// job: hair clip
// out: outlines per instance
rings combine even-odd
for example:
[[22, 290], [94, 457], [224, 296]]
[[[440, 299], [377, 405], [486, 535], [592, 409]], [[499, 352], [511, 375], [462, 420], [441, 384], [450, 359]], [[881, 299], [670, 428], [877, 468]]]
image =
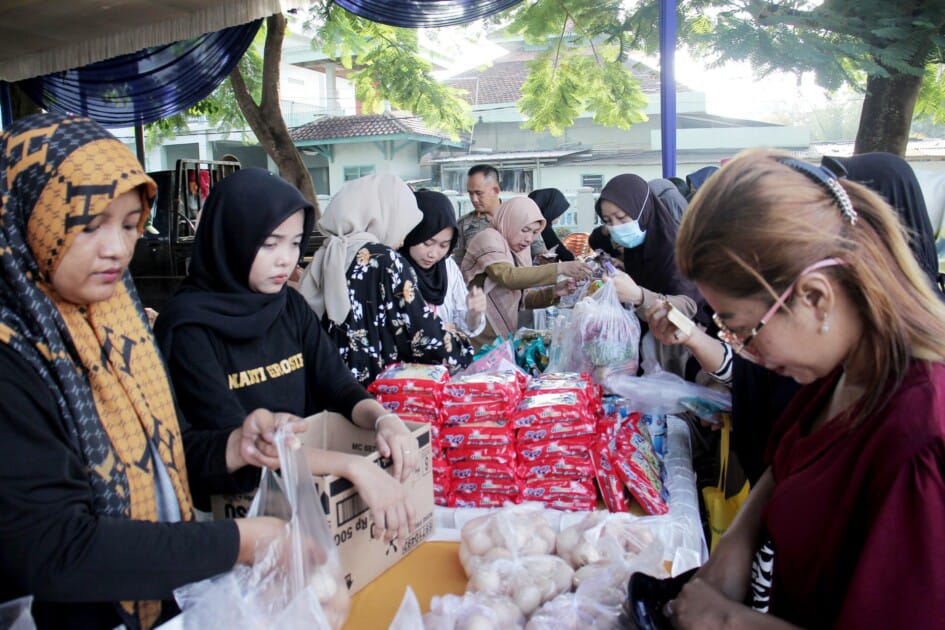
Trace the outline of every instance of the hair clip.
[[846, 191], [839, 183], [834, 173], [825, 168], [811, 164], [795, 158], [781, 157], [777, 161], [805, 175], [812, 180], [824, 187], [838, 205], [843, 216], [848, 220], [851, 225], [855, 225], [858, 216]]

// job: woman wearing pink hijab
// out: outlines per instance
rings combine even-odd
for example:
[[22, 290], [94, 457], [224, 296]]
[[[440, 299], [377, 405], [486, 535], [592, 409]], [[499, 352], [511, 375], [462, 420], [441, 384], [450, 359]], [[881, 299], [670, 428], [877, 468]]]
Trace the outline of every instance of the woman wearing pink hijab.
[[[492, 226], [477, 234], [468, 245], [461, 267], [465, 281], [471, 286], [481, 286], [487, 296], [486, 327], [472, 342], [478, 348], [500, 336], [506, 336], [516, 330], [519, 310], [526, 308], [542, 308], [554, 304], [559, 297], [574, 289], [574, 280], [589, 279], [592, 269], [589, 264], [579, 261], [561, 262], [533, 267], [530, 249], [531, 242], [541, 234], [546, 222], [535, 202], [526, 197], [515, 197], [501, 204], [493, 215]], [[557, 283], [559, 275], [567, 276], [566, 280]], [[541, 290], [523, 291], [541, 286]]]

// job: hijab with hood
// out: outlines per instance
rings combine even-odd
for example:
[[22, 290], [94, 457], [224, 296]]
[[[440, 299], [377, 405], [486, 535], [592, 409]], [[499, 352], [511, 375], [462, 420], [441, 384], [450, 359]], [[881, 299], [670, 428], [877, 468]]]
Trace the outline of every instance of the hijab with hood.
[[[92, 509], [96, 517], [148, 521], [161, 520], [156, 479], [169, 479], [183, 521], [193, 517], [176, 410], [163, 363], [151, 337], [148, 322], [127, 269], [109, 299], [85, 305], [68, 302], [53, 288], [51, 279], [80, 231], [120, 195], [138, 189], [144, 209], [136, 227], [139, 237], [147, 220], [149, 201], [157, 187], [128, 149], [94, 120], [43, 113], [16, 121], [0, 135], [0, 191], [3, 201], [0, 223], [0, 340], [28, 362], [54, 394], [64, 426], [76, 452], [84, 461], [90, 483]], [[161, 612], [160, 601], [124, 601], [116, 607], [127, 626], [151, 626]]]
[[556, 188], [536, 189], [528, 195], [538, 206], [546, 222], [546, 226], [541, 233], [541, 237], [547, 249], [550, 250], [557, 246], [556, 253], [559, 261], [571, 261], [575, 259], [574, 254], [562, 243], [553, 227], [553, 222], [567, 211], [570, 205], [563, 193]]
[[380, 243], [392, 248], [399, 247], [407, 235], [422, 218], [413, 193], [401, 179], [391, 174], [373, 174], [348, 182], [333, 196], [319, 223], [319, 228], [327, 237], [302, 279], [299, 289], [319, 318], [326, 314], [337, 325], [343, 324], [351, 309], [347, 277], [348, 271], [359, 249], [367, 243]]
[[264, 333], [283, 312], [286, 306], [286, 287], [274, 294], [264, 294], [253, 291], [249, 286], [249, 274], [259, 249], [268, 236], [289, 217], [299, 211], [304, 211], [303, 239], [299, 249], [303, 252], [314, 223], [314, 208], [296, 188], [278, 176], [264, 169], [252, 167], [239, 170], [223, 179], [211, 190], [204, 207], [187, 276], [175, 296], [164, 308], [156, 323], [155, 332], [165, 357], [172, 353], [174, 328], [194, 323], [204, 325], [230, 339], [253, 339]]
[[704, 302], [694, 285], [680, 274], [675, 262], [675, 242], [678, 225], [671, 213], [656, 196], [652, 194], [646, 181], [634, 174], [622, 174], [611, 179], [603, 189], [594, 209], [601, 217], [601, 201], [606, 200], [616, 205], [632, 219], [639, 221], [640, 228], [646, 231], [646, 238], [642, 244], [633, 248], [624, 248], [624, 259], [625, 271], [642, 287], [664, 295], [687, 295], [700, 303]]
[[[501, 204], [492, 217], [493, 226], [477, 234], [469, 244], [461, 269], [467, 283], [480, 274], [484, 274], [490, 265], [502, 262], [522, 267], [532, 266], [531, 250], [527, 247], [520, 252], [513, 253], [509, 244], [526, 225], [539, 221], [543, 230], [546, 224], [537, 204], [527, 197], [515, 197]], [[500, 286], [487, 275], [483, 289], [487, 299], [486, 317], [496, 335], [505, 336], [517, 329], [519, 306], [523, 291]]]
[[[427, 190], [422, 190], [414, 193], [418, 207], [423, 215], [422, 219], [404, 239], [403, 244], [399, 251], [414, 269], [418, 279], [420, 292], [427, 303], [435, 305], [442, 305], [447, 294], [448, 282], [447, 261], [456, 245], [459, 235], [453, 206], [449, 199], [441, 193]], [[410, 254], [410, 248], [427, 241], [446, 228], [452, 228], [452, 236], [449, 248], [444, 257], [428, 269], [420, 265]]]
[[939, 272], [939, 262], [935, 247], [935, 237], [922, 191], [914, 172], [909, 164], [897, 155], [881, 152], [856, 155], [848, 158], [836, 157], [822, 157], [822, 165], [841, 177], [845, 176], [868, 187], [881, 195], [896, 211], [903, 225], [907, 228], [909, 236], [908, 242], [918, 263], [941, 293], [943, 289], [943, 276]]

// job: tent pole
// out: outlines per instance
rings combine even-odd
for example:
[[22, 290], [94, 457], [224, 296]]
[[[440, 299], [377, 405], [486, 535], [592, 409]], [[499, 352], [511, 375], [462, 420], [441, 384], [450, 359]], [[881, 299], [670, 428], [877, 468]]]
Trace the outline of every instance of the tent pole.
[[676, 99], [674, 58], [677, 33], [676, 0], [660, 0], [659, 24], [661, 119], [661, 144], [662, 174], [665, 179], [676, 175]]

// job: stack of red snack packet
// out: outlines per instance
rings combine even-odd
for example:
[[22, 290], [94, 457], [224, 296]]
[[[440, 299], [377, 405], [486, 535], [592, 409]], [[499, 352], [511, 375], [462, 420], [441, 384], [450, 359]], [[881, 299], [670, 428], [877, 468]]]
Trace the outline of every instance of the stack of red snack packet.
[[387, 367], [367, 389], [386, 409], [397, 414], [403, 421], [424, 422], [431, 424], [431, 440], [435, 458], [438, 448], [439, 410], [442, 385], [450, 378], [447, 368], [441, 365], [433, 365], [409, 363], [397, 363]]
[[591, 456], [591, 446], [597, 434], [597, 421], [600, 414], [600, 388], [592, 383], [588, 376], [575, 373], [549, 373], [533, 380], [526, 389], [523, 397], [512, 416], [512, 423], [516, 432], [516, 450], [518, 457], [517, 475], [522, 484], [522, 500], [542, 502], [548, 507], [564, 510], [594, 510], [597, 503], [597, 492], [594, 482], [595, 473]]
[[599, 487], [605, 504], [611, 512], [623, 512], [629, 509], [628, 491], [641, 506], [647, 514], [656, 515], [668, 513], [668, 499], [661, 475], [663, 468], [654, 448], [646, 426], [638, 412], [632, 412], [625, 419], [616, 413], [602, 419], [599, 426], [600, 431], [592, 446], [591, 454]]
[[525, 378], [521, 372], [506, 371], [457, 376], [444, 385], [440, 414], [443, 455], [449, 476], [449, 488], [446, 494], [435, 498], [438, 503], [456, 507], [500, 507], [505, 501], [519, 501], [520, 487], [515, 475], [515, 462], [514, 435], [509, 418], [520, 397]]

